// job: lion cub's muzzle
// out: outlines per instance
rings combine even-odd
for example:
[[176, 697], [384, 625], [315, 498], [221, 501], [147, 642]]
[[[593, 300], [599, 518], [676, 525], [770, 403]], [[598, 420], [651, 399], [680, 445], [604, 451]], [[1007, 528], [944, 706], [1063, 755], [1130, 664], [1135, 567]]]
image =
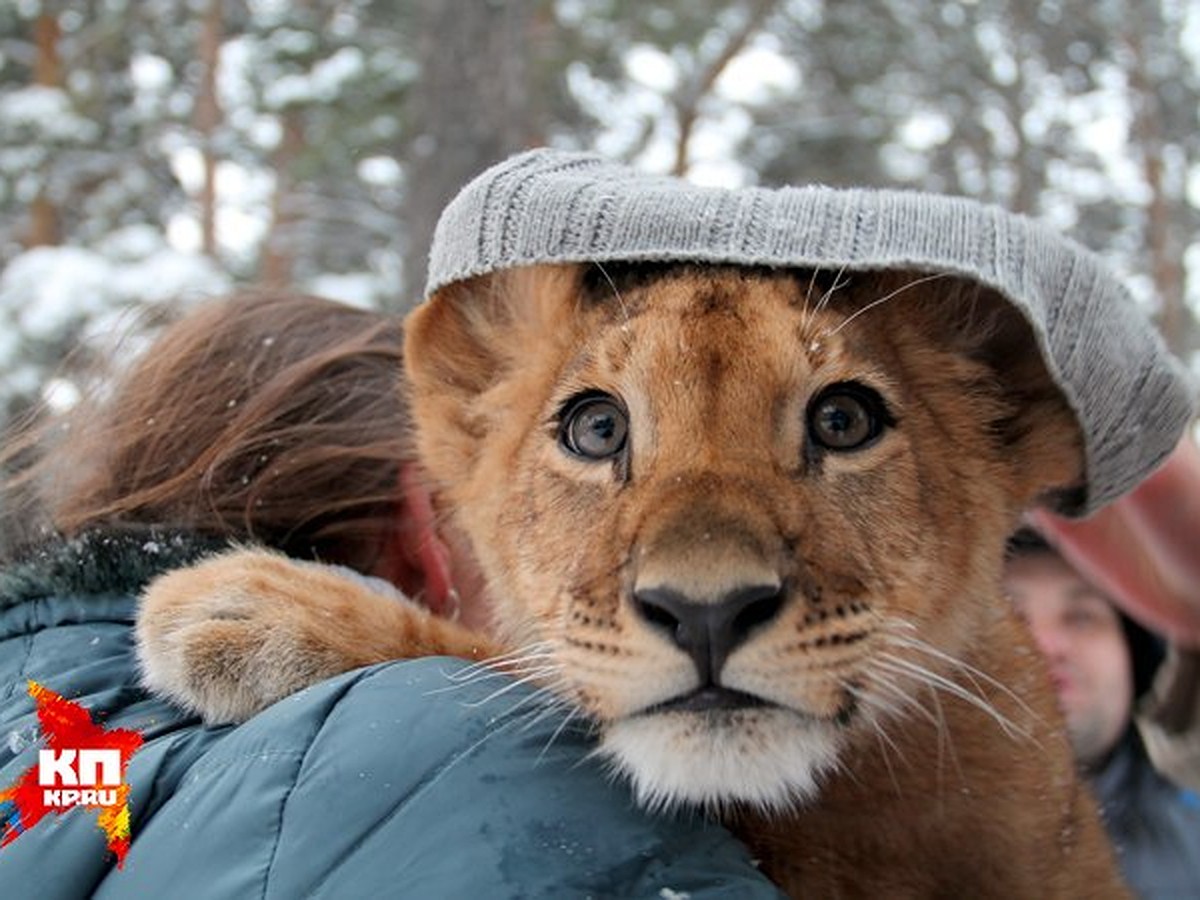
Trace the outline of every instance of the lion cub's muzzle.
[[634, 608], [643, 620], [689, 655], [697, 670], [699, 685], [695, 691], [661, 706], [661, 710], [674, 709], [692, 711], [722, 708], [734, 708], [762, 704], [762, 699], [722, 685], [721, 674], [730, 653], [743, 644], [750, 635], [774, 619], [784, 605], [784, 592], [778, 582], [737, 586], [710, 600], [690, 594], [669, 585], [663, 585], [635, 590], [633, 596]]
[[[643, 523], [634, 544], [625, 607], [649, 654], [633, 684], [625, 686], [644, 703], [608, 721], [601, 751], [632, 779], [640, 799], [650, 805], [682, 803], [716, 806], [735, 801], [781, 808], [815, 793], [820, 775], [835, 763], [843, 730], [835, 714], [841, 707], [841, 690], [809, 672], [782, 669], [790, 647], [802, 638], [795, 620], [803, 618], [804, 597], [795, 589], [795, 555], [762, 503], [733, 504], [716, 499], [699, 508], [664, 510], [660, 503], [650, 523]], [[716, 497], [746, 497], [748, 492], [720, 491]]]
[[763, 705], [766, 701], [753, 693], [739, 689], [725, 677], [728, 660], [757, 635], [771, 628], [789, 601], [780, 564], [784, 555], [777, 530], [759, 509], [730, 510], [718, 501], [682, 509], [668, 507], [644, 526], [633, 556], [635, 567], [628, 602], [637, 621], [650, 632], [687, 655], [696, 670], [693, 688], [658, 705], [653, 711], [702, 711]]

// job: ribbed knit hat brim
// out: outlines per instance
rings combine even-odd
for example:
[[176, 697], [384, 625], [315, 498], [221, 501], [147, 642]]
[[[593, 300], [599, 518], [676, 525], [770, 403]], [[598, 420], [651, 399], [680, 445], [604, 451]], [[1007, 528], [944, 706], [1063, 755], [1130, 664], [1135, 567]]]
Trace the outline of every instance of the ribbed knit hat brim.
[[520, 154], [482, 173], [463, 188], [441, 215], [431, 248], [427, 294], [465, 278], [536, 263], [672, 260], [844, 271], [897, 269], [953, 274], [993, 288], [1015, 305], [1030, 323], [1046, 366], [1080, 421], [1086, 444], [1087, 482], [1082, 496], [1061, 499], [1061, 512], [1086, 515], [1131, 488], [1171, 452], [1192, 414], [1194, 391], [1189, 379], [1122, 285], [1095, 254], [1034, 221], [976, 201], [912, 192], [808, 187], [724, 189], [698, 187], [676, 178], [650, 175], [591, 154], [540, 149]]

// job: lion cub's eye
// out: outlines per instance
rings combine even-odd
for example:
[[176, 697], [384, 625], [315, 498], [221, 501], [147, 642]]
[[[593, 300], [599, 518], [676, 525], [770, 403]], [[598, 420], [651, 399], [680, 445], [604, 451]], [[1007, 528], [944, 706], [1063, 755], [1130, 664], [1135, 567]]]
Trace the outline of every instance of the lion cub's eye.
[[628, 415], [620, 402], [610, 395], [598, 392], [589, 392], [576, 396], [567, 402], [561, 414], [558, 439], [561, 446], [574, 455], [585, 459], [598, 461], [612, 458], [621, 453], [625, 446], [628, 432]]
[[844, 382], [829, 386], [812, 401], [808, 409], [808, 432], [813, 443], [825, 449], [843, 451], [860, 448], [879, 436], [891, 420], [883, 400], [874, 390], [856, 382]]

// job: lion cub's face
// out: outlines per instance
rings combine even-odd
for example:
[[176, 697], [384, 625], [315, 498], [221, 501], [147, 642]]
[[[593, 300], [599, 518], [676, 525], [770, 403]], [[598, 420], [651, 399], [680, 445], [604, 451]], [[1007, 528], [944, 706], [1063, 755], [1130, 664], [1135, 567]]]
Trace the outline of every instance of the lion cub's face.
[[410, 320], [408, 352], [422, 459], [473, 545], [487, 578], [498, 629], [557, 690], [602, 726], [602, 747], [648, 803], [745, 801], [773, 807], [812, 795], [822, 774], [853, 741], [872, 740], [878, 720], [902, 714], [923, 682], [953, 674], [979, 623], [997, 612], [996, 587], [1003, 542], [1019, 510], [1045, 488], [1075, 481], [1080, 462], [1075, 426], [1028, 351], [1022, 325], [1003, 303], [960, 285], [910, 276], [858, 276], [841, 285], [806, 273], [774, 274], [726, 268], [645, 268], [616, 272], [540, 266], [444, 290]]

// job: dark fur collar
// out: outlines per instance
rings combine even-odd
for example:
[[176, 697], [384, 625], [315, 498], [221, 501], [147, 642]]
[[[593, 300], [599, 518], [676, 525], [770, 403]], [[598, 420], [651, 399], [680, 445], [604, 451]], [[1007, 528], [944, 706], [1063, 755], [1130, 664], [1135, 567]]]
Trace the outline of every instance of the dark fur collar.
[[70, 539], [55, 537], [27, 551], [19, 560], [0, 569], [0, 608], [7, 608], [26, 600], [47, 596], [108, 593], [136, 593], [151, 579], [162, 572], [189, 564], [229, 546], [227, 540], [201, 536], [178, 530], [149, 527], [89, 532]]

